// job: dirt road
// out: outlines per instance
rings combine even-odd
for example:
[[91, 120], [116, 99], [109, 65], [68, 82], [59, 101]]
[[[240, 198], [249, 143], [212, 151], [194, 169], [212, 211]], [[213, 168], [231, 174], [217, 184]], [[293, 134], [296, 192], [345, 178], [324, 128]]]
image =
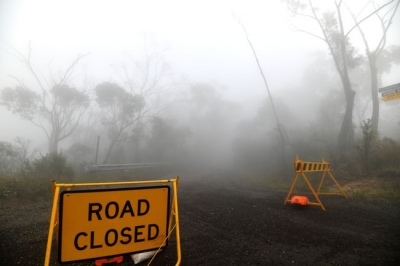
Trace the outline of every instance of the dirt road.
[[[336, 196], [326, 196], [322, 197], [326, 212], [315, 206], [301, 207], [282, 204], [287, 193], [272, 191], [262, 187], [242, 186], [222, 174], [187, 176], [181, 175], [179, 187], [179, 204], [182, 256], [182, 265], [400, 265], [400, 201], [348, 199]], [[26, 202], [1, 200], [0, 205], [0, 265], [43, 265], [45, 253], [51, 205], [49, 201]], [[176, 258], [175, 243], [173, 238], [166, 249], [157, 256], [152, 265], [175, 265]], [[58, 265], [56, 249], [52, 253], [51, 265]], [[134, 265], [127, 255], [122, 265]], [[94, 265], [93, 261], [69, 265]]]

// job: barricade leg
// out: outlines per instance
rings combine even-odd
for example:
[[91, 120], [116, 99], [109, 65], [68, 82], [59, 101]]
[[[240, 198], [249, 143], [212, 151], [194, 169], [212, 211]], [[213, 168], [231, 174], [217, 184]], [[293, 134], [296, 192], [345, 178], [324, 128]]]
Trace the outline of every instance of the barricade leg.
[[299, 173], [297, 173], [295, 178], [290, 189], [284, 202], [284, 205], [286, 205], [286, 204], [289, 200], [289, 198], [297, 182], [299, 177]]
[[302, 175], [304, 179], [314, 196], [318, 202], [319, 203], [315, 203], [309, 202], [310, 205], [315, 205], [320, 206], [325, 212], [325, 208], [319, 198], [317, 194], [314, 190], [312, 186], [308, 180], [303, 172], [302, 171]]
[[328, 173], [329, 174], [331, 178], [334, 182], [338, 188], [342, 193], [342, 195], [346, 198], [348, 198], [347, 194], [345, 192], [333, 176], [329, 170]]
[[323, 183], [326, 175], [327, 171], [324, 171], [324, 172], [318, 187], [317, 194], [319, 194]]

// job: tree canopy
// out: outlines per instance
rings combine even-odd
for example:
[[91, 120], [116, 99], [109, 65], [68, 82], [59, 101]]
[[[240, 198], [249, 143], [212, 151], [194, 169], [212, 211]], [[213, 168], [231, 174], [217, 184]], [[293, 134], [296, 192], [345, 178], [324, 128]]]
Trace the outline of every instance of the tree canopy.
[[115, 83], [108, 82], [104, 82], [96, 86], [95, 91], [96, 97], [96, 101], [102, 111], [102, 124], [108, 129], [108, 136], [110, 140], [110, 144], [105, 158], [103, 163], [107, 163], [109, 157], [113, 148], [117, 142], [123, 140], [123, 133], [140, 119], [140, 112], [145, 106], [145, 100], [139, 95], [130, 93]]
[[15, 88], [7, 87], [2, 90], [0, 96], [0, 104], [6, 106], [9, 110], [34, 124], [42, 129], [46, 135], [49, 143], [48, 148], [50, 152], [57, 152], [59, 142], [72, 134], [78, 124], [83, 114], [89, 105], [90, 100], [86, 91], [78, 89], [70, 85], [72, 72], [74, 68], [85, 55], [77, 57], [67, 68], [61, 75], [46, 77], [38, 74], [39, 71], [34, 68], [31, 59], [31, 48], [29, 45], [29, 52], [27, 56], [18, 51], [13, 49], [14, 55], [28, 70], [35, 82], [32, 84], [25, 83], [23, 78], [11, 76], [18, 84]]

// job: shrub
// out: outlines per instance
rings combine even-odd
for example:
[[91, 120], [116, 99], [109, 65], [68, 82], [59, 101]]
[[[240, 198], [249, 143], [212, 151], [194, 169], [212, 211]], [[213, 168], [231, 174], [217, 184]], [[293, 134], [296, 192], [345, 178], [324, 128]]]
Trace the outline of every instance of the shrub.
[[32, 200], [51, 197], [51, 181], [55, 180], [58, 182], [62, 181], [63, 182], [73, 181], [74, 172], [71, 166], [67, 162], [66, 158], [61, 154], [55, 153], [51, 153], [34, 160], [25, 171], [22, 171], [11, 174], [0, 174], [0, 198], [13, 198], [18, 197]]
[[368, 119], [366, 121], [364, 120], [361, 126], [362, 130], [363, 136], [358, 146], [356, 146], [356, 150], [360, 159], [361, 163], [362, 166], [366, 174], [369, 175], [370, 169], [369, 167], [371, 154], [373, 150], [372, 151], [373, 142], [375, 138], [375, 134], [371, 127], [371, 121], [372, 120]]
[[17, 196], [16, 185], [16, 179], [9, 176], [1, 175], [0, 178], [0, 198], [7, 198]]
[[40, 159], [35, 159], [32, 164], [35, 174], [41, 176], [45, 178], [52, 178], [52, 180], [63, 178], [69, 179], [73, 177], [74, 173], [73, 169], [64, 156], [60, 153], [50, 153], [43, 156], [42, 154]]
[[17, 161], [18, 155], [17, 148], [13, 145], [10, 143], [1, 141], [0, 144], [0, 174], [9, 174], [15, 172], [18, 167], [17, 166]]
[[379, 174], [380, 177], [395, 178], [399, 178], [400, 176], [400, 168], [391, 168], [385, 167], [381, 169], [378, 174]]
[[375, 150], [373, 160], [372, 162], [375, 167], [375, 168], [379, 169], [390, 168], [400, 170], [400, 143], [399, 143], [392, 139], [388, 138], [384, 138], [382, 139], [377, 141]]
[[79, 173], [79, 174], [83, 172], [85, 166], [91, 164], [93, 157], [93, 152], [92, 148], [91, 148], [85, 144], [79, 143], [75, 143], [69, 147], [64, 153], [70, 164], [73, 168], [75, 173]]

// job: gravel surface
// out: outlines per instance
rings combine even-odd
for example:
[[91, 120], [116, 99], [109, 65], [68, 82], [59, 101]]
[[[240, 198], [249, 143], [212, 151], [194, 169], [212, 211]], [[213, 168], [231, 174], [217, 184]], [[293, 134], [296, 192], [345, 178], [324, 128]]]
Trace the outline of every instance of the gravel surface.
[[[213, 175], [181, 176], [179, 186], [179, 204], [182, 259], [181, 265], [400, 265], [400, 200], [357, 199], [334, 196], [320, 196], [326, 211], [316, 206], [301, 207], [283, 203], [287, 192], [278, 192], [251, 185], [243, 186], [226, 175], [217, 174]], [[38, 200], [31, 202], [19, 200], [0, 200], [0, 265], [43, 265], [45, 256], [51, 206], [51, 201]], [[173, 236], [167, 248], [158, 255], [151, 265], [176, 265], [176, 240]], [[57, 244], [54, 239], [51, 261], [51, 265], [57, 265]], [[134, 265], [129, 256], [124, 256], [124, 262], [117, 265]], [[87, 261], [68, 265], [94, 265], [94, 261]], [[146, 261], [138, 265], [147, 265]]]

